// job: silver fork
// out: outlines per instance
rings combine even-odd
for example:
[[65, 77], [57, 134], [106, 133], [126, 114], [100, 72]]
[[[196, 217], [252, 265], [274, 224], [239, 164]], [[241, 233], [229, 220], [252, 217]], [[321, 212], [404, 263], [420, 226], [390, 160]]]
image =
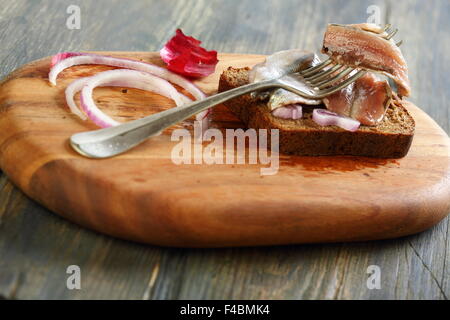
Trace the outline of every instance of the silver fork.
[[345, 87], [358, 79], [367, 72], [363, 70], [358, 71], [348, 78], [341, 82], [335, 83], [356, 69], [337, 64], [332, 67], [328, 67], [334, 62], [328, 59], [320, 64], [297, 73], [289, 74], [277, 79], [263, 81], [242, 86], [217, 94], [191, 104], [170, 109], [136, 120], [112, 127], [86, 132], [78, 133], [71, 136], [70, 141], [71, 146], [79, 153], [89, 158], [105, 158], [114, 156], [124, 152], [139, 144], [148, 138], [157, 134], [163, 130], [202, 111], [236, 97], [255, 91], [262, 91], [274, 88], [282, 88], [309, 99], [321, 99]]

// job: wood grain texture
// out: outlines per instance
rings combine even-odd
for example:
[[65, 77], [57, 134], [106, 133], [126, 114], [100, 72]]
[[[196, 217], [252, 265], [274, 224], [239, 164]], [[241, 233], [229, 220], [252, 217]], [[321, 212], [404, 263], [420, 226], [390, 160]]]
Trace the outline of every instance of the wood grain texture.
[[[450, 293], [448, 218], [429, 231], [400, 239], [372, 242], [292, 246], [265, 248], [215, 249], [169, 249], [139, 245], [109, 238], [78, 227], [59, 218], [27, 198], [2, 175], [0, 201], [0, 295], [7, 298], [61, 298], [74, 299], [107, 298], [116, 299], [237, 298], [312, 299], [316, 298], [361, 299], [373, 298], [390, 299], [447, 299]], [[203, 40], [206, 46], [224, 52], [256, 53], [267, 54], [277, 50], [298, 47], [309, 49], [319, 49], [324, 25], [330, 21], [344, 23], [360, 22], [367, 18], [366, 9], [371, 4], [379, 5], [382, 13], [382, 22], [392, 22], [400, 28], [399, 38], [404, 39], [403, 51], [410, 65], [413, 88], [412, 100], [434, 118], [446, 132], [450, 132], [448, 106], [450, 97], [448, 53], [449, 3], [444, 1], [265, 1], [263, 6], [259, 1], [78, 1], [4, 1], [0, 2], [0, 75], [5, 75], [24, 63], [64, 50], [102, 50], [155, 51], [179, 27]], [[65, 268], [71, 264], [79, 264], [82, 270], [82, 290], [65, 290]], [[82, 10], [82, 28], [78, 31], [65, 29], [66, 9], [69, 4], [79, 4]], [[368, 290], [365, 285], [367, 265], [379, 265], [382, 272], [382, 290]]]
[[[51, 59], [45, 58], [16, 69], [0, 86], [0, 165], [10, 179], [28, 195], [57, 213], [79, 224], [116, 237], [157, 245], [184, 247], [217, 247], [370, 240], [392, 238], [420, 232], [436, 224], [447, 215], [450, 207], [450, 141], [447, 135], [432, 119], [411, 103], [404, 104], [416, 121], [415, 137], [407, 157], [391, 161], [356, 157], [304, 157], [280, 155], [280, 167], [273, 176], [260, 175], [261, 164], [210, 165], [192, 164], [178, 165], [172, 162], [172, 153], [176, 143], [170, 141], [173, 127], [121, 156], [100, 160], [87, 159], [75, 153], [68, 145], [68, 139], [74, 133], [96, 128], [90, 121], [81, 121], [67, 110], [64, 100], [64, 88], [81, 75], [90, 76], [108, 67], [77, 66], [62, 73], [56, 87], [50, 86], [47, 79]], [[94, 98], [102, 108], [117, 119], [128, 120], [174, 107], [172, 102], [157, 95], [124, 88], [104, 88], [96, 91]], [[215, 74], [194, 82], [208, 95], [217, 92], [219, 75], [229, 66], [239, 67], [252, 66], [262, 61], [264, 56], [235, 54], [220, 54]], [[243, 127], [225, 107], [213, 108], [211, 126], [222, 129]], [[104, 54], [134, 59], [161, 65], [158, 53], [108, 52]], [[189, 119], [174, 127], [188, 128], [194, 137]], [[234, 148], [224, 144], [223, 157]]]

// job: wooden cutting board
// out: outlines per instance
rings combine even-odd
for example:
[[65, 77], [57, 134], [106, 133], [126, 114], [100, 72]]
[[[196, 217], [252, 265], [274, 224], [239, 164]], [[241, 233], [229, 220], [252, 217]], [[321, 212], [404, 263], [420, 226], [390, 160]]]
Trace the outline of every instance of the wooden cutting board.
[[[177, 165], [171, 161], [171, 151], [177, 143], [171, 141], [172, 128], [127, 153], [111, 159], [95, 160], [84, 158], [71, 149], [67, 141], [73, 133], [95, 129], [94, 124], [80, 120], [69, 112], [65, 104], [64, 89], [74, 79], [110, 69], [102, 66], [74, 66], [60, 74], [57, 87], [51, 87], [47, 80], [50, 59], [46, 58], [25, 65], [8, 76], [0, 85], [0, 165], [9, 178], [30, 197], [69, 220], [97, 231], [125, 239], [160, 245], [190, 247], [210, 247], [369, 240], [398, 237], [423, 231], [443, 219], [450, 210], [450, 145], [448, 136], [429, 116], [412, 104], [407, 105], [417, 124], [415, 137], [409, 154], [404, 159], [388, 160], [348, 157], [300, 157], [281, 155], [278, 174], [268, 176], [260, 175], [261, 164], [209, 165], [205, 164]], [[169, 99], [150, 93], [126, 88], [98, 88], [95, 93], [96, 102], [109, 114], [123, 122], [175, 106]], [[216, 73], [196, 83], [210, 95], [216, 91], [220, 73], [228, 66], [251, 66], [263, 60], [260, 55], [221, 54]], [[218, 128], [239, 128], [243, 125], [223, 106], [217, 106], [212, 114], [211, 126]], [[109, 52], [105, 54], [143, 60], [162, 65], [157, 53], [123, 52]], [[174, 127], [192, 129], [192, 118]]]

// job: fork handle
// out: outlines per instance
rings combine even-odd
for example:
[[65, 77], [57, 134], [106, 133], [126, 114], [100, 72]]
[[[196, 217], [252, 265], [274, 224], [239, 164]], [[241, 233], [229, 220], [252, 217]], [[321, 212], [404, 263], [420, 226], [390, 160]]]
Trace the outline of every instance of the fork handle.
[[126, 151], [139, 144], [148, 138], [157, 134], [167, 128], [204, 110], [233, 98], [255, 91], [272, 88], [277, 86], [276, 81], [268, 80], [238, 87], [206, 98], [188, 105], [169, 109], [152, 115], [116, 126], [87, 132], [78, 133], [71, 136], [70, 141], [71, 146], [79, 153], [87, 157], [94, 158], [105, 158], [117, 155]]

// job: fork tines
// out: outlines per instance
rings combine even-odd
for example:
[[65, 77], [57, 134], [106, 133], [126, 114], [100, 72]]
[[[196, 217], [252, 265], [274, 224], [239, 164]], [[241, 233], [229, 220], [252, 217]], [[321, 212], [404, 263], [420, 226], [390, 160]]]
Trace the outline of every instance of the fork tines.
[[[330, 59], [328, 59], [316, 66], [305, 70], [300, 72], [300, 74], [303, 78], [306, 83], [310, 84], [313, 88], [321, 90], [329, 86], [348, 75], [357, 69], [339, 64], [335, 64], [331, 67], [327, 68], [329, 66], [334, 62]], [[367, 71], [359, 71], [364, 73]], [[359, 75], [362, 76], [362, 74]]]
[[[387, 33], [385, 37], [383, 37], [387, 40], [389, 40], [391, 39], [397, 34], [398, 30], [397, 28], [393, 29], [391, 29], [391, 24], [387, 24], [384, 28], [383, 31]], [[396, 43], [397, 46], [401, 46], [401, 45], [403, 42], [403, 40], [401, 40]]]

